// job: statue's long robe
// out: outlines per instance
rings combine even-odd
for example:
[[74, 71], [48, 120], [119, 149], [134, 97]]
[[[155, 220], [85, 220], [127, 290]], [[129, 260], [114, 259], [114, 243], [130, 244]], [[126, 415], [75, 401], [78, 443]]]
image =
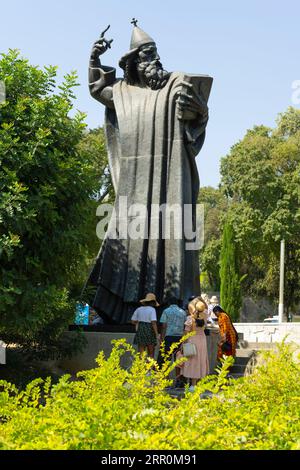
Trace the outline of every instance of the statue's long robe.
[[[186, 302], [191, 295], [198, 295], [200, 291], [198, 251], [187, 251], [185, 236], [181, 239], [152, 239], [158, 223], [157, 214], [152, 209], [154, 204], [178, 205], [183, 208], [184, 204], [191, 204], [195, 210], [199, 189], [199, 180], [195, 157], [202, 147], [205, 136], [205, 125], [199, 121], [185, 122], [179, 121], [176, 115], [176, 93], [185, 75], [178, 73], [172, 73], [166, 87], [157, 91], [142, 87], [129, 85], [123, 80], [115, 80], [114, 68], [90, 69], [90, 89], [92, 96], [107, 105], [105, 122], [108, 152], [112, 177], [116, 193], [115, 208], [118, 220], [122, 216], [119, 211], [120, 196], [126, 196], [128, 207], [133, 204], [144, 204], [148, 211], [148, 220], [144, 221], [149, 230], [149, 239], [110, 239], [111, 225], [108, 230], [90, 278], [91, 283], [98, 286], [93, 306], [108, 320], [119, 324], [128, 322], [137, 303], [149, 292], [155, 293], [160, 303], [165, 304], [171, 297]], [[105, 99], [103, 91], [108, 86], [112, 86], [112, 98]], [[175, 222], [183, 227], [183, 216]], [[161, 232], [162, 219], [159, 223]]]

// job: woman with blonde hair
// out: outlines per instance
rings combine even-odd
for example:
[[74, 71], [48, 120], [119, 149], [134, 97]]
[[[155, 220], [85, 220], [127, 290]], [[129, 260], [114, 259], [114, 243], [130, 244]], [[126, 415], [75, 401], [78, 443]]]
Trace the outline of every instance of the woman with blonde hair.
[[199, 380], [209, 374], [209, 365], [206, 336], [204, 332], [207, 322], [207, 305], [201, 300], [195, 301], [193, 303], [193, 309], [190, 305], [189, 311], [190, 315], [185, 323], [185, 333], [195, 332], [195, 335], [191, 336], [185, 343], [190, 343], [195, 345], [195, 355], [188, 357], [187, 361], [183, 363], [182, 370], [182, 375], [186, 378], [191, 380], [190, 391], [194, 391], [195, 386]]

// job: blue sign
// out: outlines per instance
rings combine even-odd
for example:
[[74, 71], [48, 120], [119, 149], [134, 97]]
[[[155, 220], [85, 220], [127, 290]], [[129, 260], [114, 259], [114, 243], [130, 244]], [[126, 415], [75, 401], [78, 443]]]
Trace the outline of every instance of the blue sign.
[[89, 305], [85, 303], [81, 303], [79, 301], [76, 305], [76, 309], [75, 322], [76, 325], [89, 325]]

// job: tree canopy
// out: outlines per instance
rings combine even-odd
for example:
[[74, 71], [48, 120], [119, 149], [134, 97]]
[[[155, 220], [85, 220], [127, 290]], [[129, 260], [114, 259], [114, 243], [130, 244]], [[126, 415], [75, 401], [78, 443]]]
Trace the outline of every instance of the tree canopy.
[[220, 256], [222, 232], [222, 217], [226, 212], [227, 204], [227, 199], [223, 192], [212, 187], [204, 187], [200, 189], [198, 203], [204, 205], [204, 246], [200, 252], [200, 270], [206, 274], [208, 281], [208, 286], [203, 282], [203, 289], [208, 289], [214, 291], [220, 291], [220, 277], [219, 273], [220, 269]]
[[[95, 152], [87, 150], [91, 139], [84, 123], [85, 115], [79, 112], [71, 119], [73, 91], [77, 84], [76, 72], [65, 75], [62, 85], [56, 85], [56, 67], [49, 66], [43, 69], [33, 66], [16, 51], [12, 50], [7, 54], [3, 54], [0, 63], [0, 79], [5, 82], [7, 99], [0, 107], [0, 330], [2, 339], [22, 343], [49, 343], [56, 340], [73, 316], [73, 304], [70, 294], [76, 283], [80, 283], [87, 275], [87, 264], [92, 255], [96, 257], [96, 195], [104, 186], [109, 189], [109, 175], [101, 173], [105, 164], [99, 165], [100, 159], [107, 161], [104, 149]], [[94, 133], [92, 139], [103, 142], [102, 130]]]
[[[220, 237], [216, 236], [216, 226], [222, 233], [225, 217], [233, 226], [236, 242], [240, 248], [240, 262], [241, 274], [248, 274], [243, 283], [243, 293], [258, 296], [268, 296], [273, 300], [278, 299], [280, 240], [286, 239], [286, 269], [285, 302], [287, 310], [293, 309], [300, 299], [300, 110], [290, 108], [284, 113], [279, 114], [276, 127], [272, 129], [262, 125], [249, 129], [244, 138], [232, 147], [229, 154], [221, 160], [221, 184], [219, 189], [214, 191], [214, 203], [218, 209], [215, 219], [215, 227], [206, 226], [206, 234], [208, 242], [201, 253], [201, 261], [207, 270], [207, 259], [212, 260], [211, 247], [218, 253], [220, 249], [219, 243]], [[213, 204], [210, 200], [207, 210], [213, 214]], [[207, 189], [201, 192], [200, 200], [204, 200]], [[221, 202], [224, 196], [228, 204]]]

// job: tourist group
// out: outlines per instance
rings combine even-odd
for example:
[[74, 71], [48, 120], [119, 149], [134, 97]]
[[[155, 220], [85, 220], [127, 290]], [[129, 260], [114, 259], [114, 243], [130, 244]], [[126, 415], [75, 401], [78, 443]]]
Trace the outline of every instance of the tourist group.
[[159, 306], [155, 294], [150, 293], [140, 301], [141, 306], [135, 310], [131, 320], [136, 327], [135, 343], [140, 353], [146, 351], [150, 357], [154, 358], [157, 345], [161, 345], [163, 350], [158, 356], [157, 360], [160, 366], [174, 343], [178, 344], [183, 336], [195, 332], [176, 348], [173, 354], [177, 359], [183, 355], [188, 358], [180, 368], [176, 368], [176, 378], [175, 387], [183, 386], [186, 382], [190, 385], [189, 390], [193, 392], [197, 381], [209, 374], [209, 365], [207, 343], [207, 337], [213, 328], [219, 327], [218, 359], [224, 356], [235, 356], [238, 336], [229, 315], [222, 309], [216, 296], [209, 298], [206, 294], [191, 297], [185, 310], [177, 299], [171, 299], [168, 306], [163, 311], [158, 322], [157, 315], [157, 310]]

